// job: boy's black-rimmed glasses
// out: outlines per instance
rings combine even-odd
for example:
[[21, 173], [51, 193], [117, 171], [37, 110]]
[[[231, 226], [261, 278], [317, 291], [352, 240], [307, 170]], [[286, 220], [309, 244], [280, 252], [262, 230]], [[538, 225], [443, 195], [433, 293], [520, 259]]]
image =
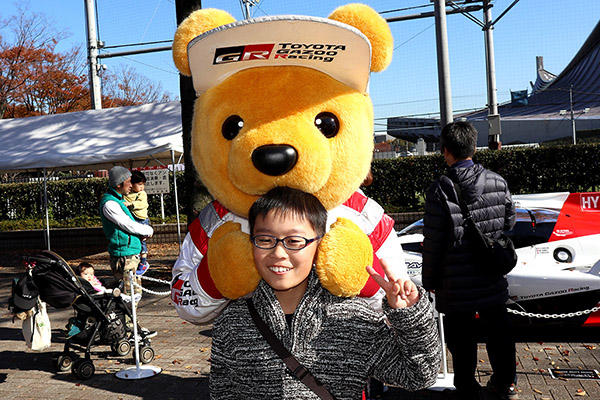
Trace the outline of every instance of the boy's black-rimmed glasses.
[[292, 250], [300, 250], [308, 246], [312, 242], [322, 238], [322, 236], [318, 236], [314, 238], [310, 239], [305, 238], [301, 236], [289, 236], [279, 239], [274, 236], [270, 235], [251, 235], [251, 241], [254, 246], [261, 249], [268, 250], [274, 249], [280, 241], [282, 243], [285, 249]]

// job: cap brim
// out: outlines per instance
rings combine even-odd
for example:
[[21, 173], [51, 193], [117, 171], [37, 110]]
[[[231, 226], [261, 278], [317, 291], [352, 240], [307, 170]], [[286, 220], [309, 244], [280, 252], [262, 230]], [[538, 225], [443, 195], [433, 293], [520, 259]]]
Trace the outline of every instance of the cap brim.
[[213, 29], [193, 39], [188, 46], [188, 56], [195, 92], [199, 95], [241, 70], [258, 67], [279, 66], [298, 66], [310, 68], [320, 71], [345, 84], [361, 92], [366, 92], [369, 80], [371, 53], [371, 47], [367, 38], [356, 28], [330, 19], [304, 16], [273, 16], [239, 21]]
[[37, 300], [37, 296], [31, 299], [26, 299], [22, 297], [18, 296], [14, 296], [13, 301], [15, 306], [20, 309], [23, 310], [28, 310], [36, 306]]

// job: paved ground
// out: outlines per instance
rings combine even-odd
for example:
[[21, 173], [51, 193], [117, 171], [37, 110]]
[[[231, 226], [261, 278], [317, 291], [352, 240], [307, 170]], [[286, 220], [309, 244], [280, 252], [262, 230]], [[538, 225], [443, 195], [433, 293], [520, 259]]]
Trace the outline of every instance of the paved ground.
[[[146, 295], [141, 302], [138, 314], [143, 325], [158, 331], [158, 336], [151, 341], [157, 356], [151, 364], [164, 370], [159, 375], [142, 380], [118, 380], [113, 373], [134, 365], [132, 357], [122, 358], [110, 355], [109, 347], [96, 347], [93, 356], [96, 372], [95, 377], [82, 382], [69, 373], [57, 373], [52, 359], [63, 350], [65, 322], [74, 314], [71, 309], [49, 310], [53, 331], [53, 345], [49, 350], [39, 353], [28, 351], [22, 338], [20, 322], [13, 323], [6, 310], [6, 303], [12, 278], [19, 272], [19, 268], [3, 263], [0, 257], [0, 399], [136, 399], [208, 399], [208, 381], [211, 334], [211, 326], [194, 326], [178, 318], [167, 297]], [[562, 332], [553, 329], [523, 335], [517, 345], [518, 372], [520, 397], [526, 400], [541, 400], [600, 399], [600, 381], [551, 379], [547, 368], [600, 369], [600, 331]], [[154, 260], [155, 266], [147, 275], [165, 279], [177, 250], [174, 246]], [[410, 393], [392, 388], [385, 394], [384, 399], [444, 399], [442, 393], [429, 391]], [[107, 253], [101, 253], [83, 257], [79, 254], [67, 259], [75, 265], [83, 259], [94, 262], [99, 276], [108, 276]], [[478, 375], [480, 382], [485, 385], [491, 371], [484, 347], [480, 345]], [[153, 290], [164, 291], [167, 287], [154, 285]]]

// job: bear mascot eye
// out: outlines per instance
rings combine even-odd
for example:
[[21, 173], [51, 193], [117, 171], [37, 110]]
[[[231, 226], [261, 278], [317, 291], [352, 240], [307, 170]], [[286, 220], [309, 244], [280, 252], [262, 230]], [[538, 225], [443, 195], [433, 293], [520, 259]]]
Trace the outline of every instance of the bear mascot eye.
[[323, 112], [318, 114], [315, 118], [314, 124], [321, 132], [325, 137], [330, 138], [336, 136], [339, 130], [339, 122], [337, 117], [333, 113], [327, 112]]
[[229, 140], [233, 140], [238, 134], [243, 127], [244, 123], [243, 119], [237, 115], [230, 115], [224, 122], [222, 126], [222, 134], [225, 139]]

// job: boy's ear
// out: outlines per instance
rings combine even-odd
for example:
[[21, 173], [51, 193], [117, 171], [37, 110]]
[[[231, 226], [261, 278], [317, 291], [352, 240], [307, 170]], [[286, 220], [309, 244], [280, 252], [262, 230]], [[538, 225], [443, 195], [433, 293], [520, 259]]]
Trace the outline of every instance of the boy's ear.
[[354, 3], [342, 6], [333, 11], [328, 18], [350, 25], [358, 29], [367, 37], [371, 44], [372, 51], [371, 58], [371, 71], [376, 72], [383, 71], [391, 63], [393, 50], [393, 37], [389, 27], [385, 19], [378, 14], [375, 10], [363, 4]]
[[198, 10], [192, 13], [181, 23], [177, 29], [173, 40], [172, 53], [174, 62], [180, 73], [187, 76], [191, 76], [191, 72], [188, 61], [188, 45], [191, 40], [203, 33], [220, 26], [235, 22], [235, 19], [228, 13], [222, 10], [209, 8]]

